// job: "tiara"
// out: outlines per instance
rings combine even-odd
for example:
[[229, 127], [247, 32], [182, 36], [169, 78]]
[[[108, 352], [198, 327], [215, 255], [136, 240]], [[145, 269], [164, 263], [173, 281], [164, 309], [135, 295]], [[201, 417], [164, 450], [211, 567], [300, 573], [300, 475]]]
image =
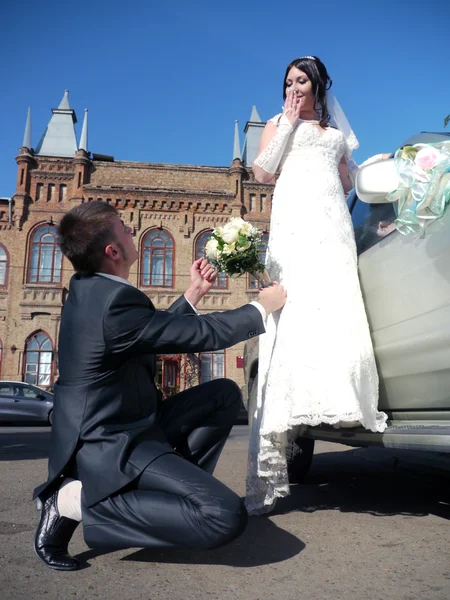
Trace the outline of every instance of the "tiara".
[[299, 60], [305, 59], [316, 60], [314, 56], [303, 56], [298, 59]]

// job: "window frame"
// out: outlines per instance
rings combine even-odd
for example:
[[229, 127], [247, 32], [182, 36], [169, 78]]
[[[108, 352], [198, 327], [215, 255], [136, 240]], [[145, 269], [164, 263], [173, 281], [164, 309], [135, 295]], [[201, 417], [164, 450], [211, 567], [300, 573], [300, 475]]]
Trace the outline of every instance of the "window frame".
[[[22, 378], [23, 382], [36, 387], [51, 387], [53, 382], [55, 359], [55, 345], [50, 335], [43, 330], [37, 330], [26, 338], [24, 346], [23, 361], [23, 373]], [[39, 379], [40, 375], [46, 375], [46, 373], [41, 373], [40, 365], [49, 363], [42, 363], [41, 359], [41, 355], [50, 352], [51, 356], [50, 362], [49, 383], [47, 384], [40, 384]], [[46, 339], [41, 343], [37, 342], [39, 345], [39, 349], [35, 350], [28, 349], [28, 344], [40, 334], [44, 335]], [[34, 381], [27, 381], [27, 374], [34, 374], [27, 368], [29, 364], [37, 365]], [[38, 353], [38, 358], [37, 362], [30, 363], [27, 359], [28, 352]], [[52, 350], [46, 350], [42, 349], [42, 344], [48, 340]]]
[[10, 261], [9, 253], [5, 245], [1, 243], [0, 244], [0, 249], [2, 249], [5, 253], [5, 260], [1, 260], [1, 257], [0, 259], [0, 263], [4, 262], [6, 264], [5, 271], [5, 278], [3, 283], [2, 284], [0, 280], [0, 289], [4, 289], [7, 288], [9, 275]]
[[[176, 250], [174, 238], [170, 231], [164, 228], [152, 228], [144, 233], [141, 239], [140, 266], [140, 286], [144, 288], [174, 288], [175, 284], [175, 275], [174, 271]], [[153, 234], [166, 234], [170, 240], [171, 244], [172, 261], [170, 277], [170, 284], [156, 284], [152, 283], [152, 245], [147, 246], [146, 243], [147, 238]], [[149, 248], [150, 253], [148, 275], [149, 283], [144, 283], [145, 271], [144, 267], [146, 248]], [[166, 254], [167, 250], [165, 245], [164, 247], [164, 270], [162, 274], [163, 282], [166, 280], [166, 265], [167, 259]]]
[[[63, 262], [63, 255], [57, 244], [57, 236], [55, 226], [47, 223], [41, 223], [34, 228], [30, 233], [28, 259], [28, 265], [26, 279], [26, 284], [51, 285], [61, 285], [62, 280]], [[41, 259], [43, 246], [52, 246], [52, 256], [51, 277], [51, 281], [45, 281], [40, 279], [41, 275], [40, 259]], [[35, 238], [39, 231], [44, 229], [48, 229], [47, 233], [42, 233], [41, 236], [46, 235], [52, 235], [54, 240], [52, 244], [40, 241], [35, 241]], [[36, 246], [38, 246], [37, 264], [36, 273], [36, 280], [32, 281], [33, 257], [33, 251]], [[59, 270], [59, 280], [55, 280], [55, 273]], [[59, 254], [59, 269], [56, 266], [56, 259]]]
[[[226, 358], [227, 356], [225, 348], [224, 350], [213, 351], [209, 352], [203, 352], [199, 353], [200, 364], [199, 367], [199, 377], [200, 383], [203, 383], [226, 377]], [[211, 357], [210, 369], [212, 375], [211, 379], [205, 380], [203, 378], [203, 357], [205, 356]], [[223, 373], [214, 378], [214, 356], [219, 355], [223, 357]]]

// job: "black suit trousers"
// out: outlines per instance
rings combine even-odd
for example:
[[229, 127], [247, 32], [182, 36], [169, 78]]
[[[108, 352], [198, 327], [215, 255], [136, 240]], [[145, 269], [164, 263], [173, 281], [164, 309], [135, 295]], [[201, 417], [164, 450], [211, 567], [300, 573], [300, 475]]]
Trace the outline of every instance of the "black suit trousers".
[[205, 549], [217, 547], [233, 539], [243, 531], [247, 522], [247, 515], [242, 499], [211, 475], [240, 409], [241, 395], [238, 386], [230, 380], [219, 379], [195, 387], [176, 395], [162, 403], [159, 414], [160, 423], [167, 439], [177, 453], [164, 454], [153, 461], [135, 481], [121, 491], [88, 508], [82, 500], [83, 524], [85, 541], [90, 547], [113, 549], [133, 547], [184, 547]]

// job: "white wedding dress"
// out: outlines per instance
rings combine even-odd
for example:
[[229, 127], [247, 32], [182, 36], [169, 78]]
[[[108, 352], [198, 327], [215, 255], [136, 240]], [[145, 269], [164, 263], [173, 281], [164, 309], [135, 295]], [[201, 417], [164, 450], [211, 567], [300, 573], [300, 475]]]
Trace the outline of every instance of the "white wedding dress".
[[351, 219], [346, 203], [338, 171], [338, 165], [346, 147], [343, 133], [331, 127], [324, 130], [309, 122], [301, 121], [289, 137], [280, 165], [281, 172], [274, 192], [266, 266], [271, 279], [281, 282], [287, 290], [287, 302], [282, 310], [268, 317], [265, 334], [260, 337], [257, 405], [253, 418], [250, 439], [246, 497], [246, 505], [250, 514], [269, 512], [278, 497], [289, 495], [285, 449], [289, 435], [295, 435], [299, 425], [315, 426], [322, 423], [344, 426], [359, 424], [372, 431], [384, 431], [387, 415], [377, 411], [378, 393], [378, 378], [369, 329], [358, 278], [356, 249]]

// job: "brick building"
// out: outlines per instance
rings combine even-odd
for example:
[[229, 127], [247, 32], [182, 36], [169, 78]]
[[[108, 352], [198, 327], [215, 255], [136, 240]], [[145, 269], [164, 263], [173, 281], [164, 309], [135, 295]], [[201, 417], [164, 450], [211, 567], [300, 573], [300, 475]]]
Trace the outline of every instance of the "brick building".
[[[150, 297], [158, 308], [165, 309], [188, 287], [189, 268], [195, 258], [201, 256], [212, 228], [225, 223], [233, 216], [242, 216], [263, 230], [267, 237], [273, 187], [256, 183], [249, 165], [253, 162], [263, 125], [255, 107], [245, 128], [245, 141], [241, 153], [237, 121], [235, 127], [233, 159], [229, 166], [216, 167], [119, 161], [110, 156], [88, 152], [88, 112], [85, 112], [79, 144], [75, 133], [76, 113], [70, 106], [67, 90], [58, 108], [52, 110], [52, 117], [36, 149], [32, 147], [30, 109], [27, 118], [23, 144], [16, 159], [18, 166], [16, 191], [13, 197], [0, 199], [0, 379], [21, 380], [50, 388], [57, 376], [57, 341], [62, 308], [67, 297], [72, 268], [56, 247], [55, 225], [64, 213], [79, 203], [102, 199], [116, 207], [125, 223], [132, 226], [140, 258], [133, 268], [130, 280]], [[225, 375], [242, 385], [243, 377], [240, 358], [243, 352], [243, 343], [222, 352], [187, 356], [159, 356], [159, 382], [167, 393], [208, 379]], [[248, 276], [232, 280], [222, 275], [198, 308], [202, 312], [231, 309], [250, 301], [256, 297], [255, 283]]]

